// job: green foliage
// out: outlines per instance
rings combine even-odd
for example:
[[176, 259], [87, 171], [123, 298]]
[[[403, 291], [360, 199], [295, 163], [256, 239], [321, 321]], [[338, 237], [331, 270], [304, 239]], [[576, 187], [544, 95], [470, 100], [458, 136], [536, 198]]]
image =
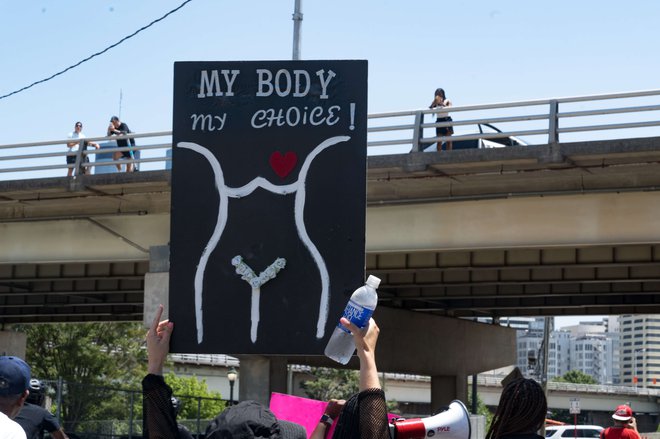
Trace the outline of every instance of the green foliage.
[[564, 382], [582, 384], [598, 384], [597, 380], [591, 376], [579, 370], [571, 370], [564, 374], [563, 376], [554, 378], [553, 381], [558, 382]]
[[60, 377], [66, 384], [61, 410], [66, 431], [74, 431], [80, 420], [105, 419], [119, 416], [127, 419], [132, 399], [134, 410], [140, 411], [141, 405], [140, 393], [131, 397], [131, 393], [109, 391], [106, 387], [117, 387], [139, 389], [139, 384], [146, 371], [146, 353], [142, 346], [145, 330], [137, 323], [87, 323], [83, 324], [58, 324], [28, 325], [17, 328], [27, 333], [27, 360], [32, 369], [32, 375], [37, 378], [47, 380], [56, 380]]
[[[489, 429], [493, 418], [493, 414], [488, 408], [481, 398], [477, 395], [477, 414], [485, 416], [486, 420], [485, 431]], [[472, 392], [468, 392], [468, 400], [466, 406], [471, 413], [472, 407]]]
[[390, 400], [386, 400], [386, 405], [388, 414], [389, 413], [398, 413], [400, 412], [399, 405], [398, 401], [394, 399]]
[[[225, 409], [225, 401], [220, 401], [221, 393], [214, 391], [209, 391], [205, 380], [199, 380], [194, 376], [187, 377], [177, 376], [171, 372], [165, 375], [165, 381], [173, 389], [173, 395], [180, 399], [181, 407], [179, 414], [179, 419], [197, 419], [198, 415], [198, 403], [199, 405], [199, 413], [201, 419], [212, 419]], [[202, 398], [200, 403], [199, 397]]]
[[311, 373], [316, 378], [301, 383], [301, 387], [310, 398], [325, 401], [332, 399], [347, 399], [359, 391], [359, 375], [357, 371], [342, 369], [325, 368], [321, 367], [311, 369]]

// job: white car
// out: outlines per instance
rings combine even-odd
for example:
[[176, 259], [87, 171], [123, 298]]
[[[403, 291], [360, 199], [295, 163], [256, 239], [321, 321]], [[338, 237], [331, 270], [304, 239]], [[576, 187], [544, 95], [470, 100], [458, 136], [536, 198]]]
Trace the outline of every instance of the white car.
[[603, 428], [595, 425], [578, 425], [577, 427], [573, 425], [563, 425], [561, 426], [548, 426], [545, 430], [545, 435], [546, 439], [575, 438], [587, 438], [598, 439]]

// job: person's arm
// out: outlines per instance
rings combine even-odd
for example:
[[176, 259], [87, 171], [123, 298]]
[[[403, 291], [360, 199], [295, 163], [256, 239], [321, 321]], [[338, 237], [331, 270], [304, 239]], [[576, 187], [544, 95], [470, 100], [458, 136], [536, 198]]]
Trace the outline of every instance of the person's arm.
[[329, 400], [322, 416], [309, 438], [310, 439], [324, 439], [331, 426], [339, 415], [346, 401], [342, 400], [331, 399]]
[[365, 439], [389, 439], [389, 425], [387, 417], [387, 406], [384, 394], [379, 381], [375, 357], [375, 350], [380, 330], [373, 318], [369, 322], [366, 328], [360, 329], [342, 316], [341, 324], [350, 330], [353, 336], [358, 357], [360, 361], [360, 369], [358, 402], [359, 408], [359, 422], [360, 438]]
[[359, 387], [360, 391], [373, 388], [381, 389], [376, 365], [375, 356], [375, 349], [380, 329], [372, 318], [365, 329], [360, 329], [348, 320], [342, 317], [340, 321], [343, 326], [350, 330], [353, 336], [358, 357], [360, 361], [360, 368]]
[[164, 309], [163, 305], [159, 305], [158, 311], [146, 336], [147, 351], [148, 359], [148, 367], [147, 371], [149, 374], [162, 375], [164, 364], [167, 358], [169, 351], [169, 343], [174, 324], [168, 320], [159, 321], [162, 315]]
[[160, 321], [164, 308], [160, 304], [157, 313], [146, 336], [148, 363], [147, 371], [148, 375], [142, 380], [143, 396], [143, 435], [145, 439], [179, 439], [179, 434], [176, 421], [176, 416], [171, 401], [172, 392], [170, 387], [166, 384], [162, 375], [165, 361], [169, 352], [169, 343], [174, 324], [168, 320]]
[[[126, 134], [131, 134], [132, 132], [126, 124], [125, 126], [125, 131], [122, 131], [122, 134], [128, 135]], [[132, 136], [129, 140], [130, 141], [130, 145], [134, 147], [136, 144], [135, 140]]]
[[68, 437], [63, 430], [60, 425], [56, 417], [49, 411], [44, 408], [40, 407], [42, 411], [43, 415], [41, 425], [44, 430], [48, 431], [51, 437], [55, 439], [68, 439]]
[[444, 107], [450, 107], [452, 106], [452, 102], [448, 99], [446, 99], [443, 104]]
[[68, 437], [62, 428], [59, 428], [61, 429], [51, 432], [49, 432], [50, 436], [55, 439], [69, 439]]

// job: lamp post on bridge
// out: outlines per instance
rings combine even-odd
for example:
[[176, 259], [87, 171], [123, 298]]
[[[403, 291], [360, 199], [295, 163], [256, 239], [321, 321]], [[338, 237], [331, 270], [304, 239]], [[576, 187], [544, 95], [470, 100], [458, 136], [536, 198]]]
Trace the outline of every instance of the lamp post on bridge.
[[237, 378], [238, 374], [235, 368], [231, 367], [227, 373], [227, 378], [229, 382], [230, 388], [230, 392], [229, 405], [233, 407], [234, 401], [233, 403], [234, 388], [235, 382]]

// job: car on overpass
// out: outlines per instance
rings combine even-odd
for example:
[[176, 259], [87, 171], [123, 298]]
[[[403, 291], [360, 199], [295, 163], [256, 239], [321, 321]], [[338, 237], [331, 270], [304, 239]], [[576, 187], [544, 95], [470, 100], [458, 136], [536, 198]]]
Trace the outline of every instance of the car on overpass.
[[[479, 139], [461, 140], [453, 140], [453, 150], [462, 149], [501, 148], [499, 147], [514, 146], [527, 146], [528, 144], [523, 140], [514, 136], [498, 137], [494, 137], [494, 135], [504, 132], [490, 123], [481, 123], [477, 125], [479, 134], [484, 134], [485, 136]], [[424, 151], [436, 151], [436, 145], [434, 142], [424, 149]], [[469, 134], [473, 134], [473, 132], [469, 132]]]
[[592, 425], [562, 425], [558, 426], [546, 426], [545, 433], [546, 439], [575, 438], [589, 438], [596, 439], [600, 437], [601, 430], [603, 432], [603, 427]]

